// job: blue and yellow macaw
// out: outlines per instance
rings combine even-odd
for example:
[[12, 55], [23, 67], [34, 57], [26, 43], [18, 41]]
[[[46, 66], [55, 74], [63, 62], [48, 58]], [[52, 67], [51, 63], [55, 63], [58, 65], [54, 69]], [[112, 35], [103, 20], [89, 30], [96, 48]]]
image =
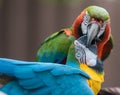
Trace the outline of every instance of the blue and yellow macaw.
[[[93, 76], [95, 76], [103, 71], [103, 65], [101, 61], [97, 58], [97, 48], [95, 43], [91, 45], [88, 47], [86, 47], [87, 43], [87, 36], [85, 35], [74, 41], [70, 46], [67, 58], [66, 65], [60, 64], [50, 63], [44, 62], [31, 62], [16, 60], [4, 58], [0, 58], [0, 78], [4, 78], [4, 81], [10, 77], [10, 80], [5, 84], [0, 88], [0, 92], [1, 91], [9, 95], [16, 95], [14, 94], [21, 95], [67, 95], [95, 95], [92, 88], [93, 86], [91, 85], [96, 85], [91, 78], [90, 74], [86, 74], [89, 72], [93, 72], [97, 71], [98, 73]], [[81, 70], [81, 66], [86, 67], [86, 71], [82, 68]]]
[[[55, 33], [47, 39], [45, 41], [42, 45], [37, 54], [37, 61], [41, 61], [39, 62], [31, 62], [15, 60], [12, 59], [0, 58], [0, 84], [2, 80], [6, 80], [8, 81], [1, 84], [3, 85], [0, 89], [0, 90], [9, 95], [16, 95], [14, 94], [21, 95], [67, 95], [97, 95], [101, 87], [101, 84], [104, 80], [104, 76], [103, 65], [102, 61], [107, 57], [110, 52], [112, 48], [112, 43], [110, 29], [110, 18], [108, 12], [103, 8], [96, 6], [91, 6], [87, 8], [86, 8], [77, 18], [74, 22], [72, 27], [69, 29], [64, 29], [63, 31]], [[9, 76], [9, 80], [6, 79], [8, 79]], [[108, 49], [106, 48], [109, 47]], [[54, 64], [57, 63], [59, 64]]]
[[[41, 45], [37, 53], [36, 60], [42, 62], [52, 62], [62, 64], [66, 64], [67, 57], [69, 49], [72, 43], [74, 43], [75, 40], [86, 35], [86, 37], [87, 41], [85, 46], [88, 47], [92, 44], [96, 43], [97, 51], [98, 52], [97, 55], [98, 60], [102, 61], [103, 62], [109, 55], [110, 54], [113, 47], [113, 42], [111, 33], [110, 22], [110, 18], [109, 14], [104, 8], [97, 6], [89, 6], [80, 13], [80, 14], [75, 20], [72, 26], [72, 27], [64, 29], [59, 32], [57, 32], [52, 35], [45, 40]], [[76, 67], [78, 67], [86, 72], [91, 78], [88, 82], [90, 86], [93, 90], [95, 94], [96, 95], [98, 95], [97, 94], [101, 88], [101, 84], [103, 83], [104, 79], [104, 72], [99, 65], [90, 67], [89, 65], [81, 64]]]
[[[0, 89], [0, 91], [1, 91], [9, 95], [94, 95], [93, 91], [92, 90], [88, 84], [88, 80], [90, 79], [89, 75], [78, 67], [81, 64], [88, 64], [84, 63], [87, 60], [85, 59], [96, 60], [97, 60], [96, 50], [96, 46], [91, 46], [90, 49], [85, 47], [83, 43], [81, 43], [82, 39], [81, 41], [82, 38], [75, 40], [75, 43], [71, 44], [68, 55], [66, 65], [60, 64], [50, 63], [44, 62], [32, 62], [22, 61], [4, 58], [0, 58], [0, 77], [3, 77], [5, 81], [5, 77], [9, 78], [10, 76], [11, 80], [7, 81], [7, 83], [3, 85]], [[92, 64], [101, 64], [101, 62], [97, 61], [95, 63], [91, 62], [89, 63]], [[95, 57], [88, 57], [88, 54], [90, 54], [94, 56]], [[77, 57], [80, 53], [82, 56]], [[94, 51], [91, 50], [94, 49]], [[84, 56], [85, 54], [86, 56], [86, 57]]]
[[93, 44], [88, 47], [86, 47], [87, 43], [87, 36], [83, 36], [76, 40], [70, 46], [67, 58], [66, 65], [60, 64], [50, 63], [44, 62], [31, 62], [16, 60], [4, 58], [0, 58], [0, 73], [3, 78], [7, 77], [7, 80], [10, 76], [11, 80], [7, 81], [7, 83], [3, 85], [4, 86], [0, 88], [1, 91], [9, 95], [16, 95], [14, 94], [21, 95], [66, 95], [94, 95], [94, 93], [92, 89], [88, 83], [89, 83], [89, 79], [91, 82], [91, 79], [89, 75], [84, 71], [80, 68], [81, 65], [90, 66], [88, 67], [94, 69], [99, 66], [99, 68], [97, 71], [99, 72], [103, 70], [103, 65], [101, 61], [97, 58], [97, 48], [95, 44]]

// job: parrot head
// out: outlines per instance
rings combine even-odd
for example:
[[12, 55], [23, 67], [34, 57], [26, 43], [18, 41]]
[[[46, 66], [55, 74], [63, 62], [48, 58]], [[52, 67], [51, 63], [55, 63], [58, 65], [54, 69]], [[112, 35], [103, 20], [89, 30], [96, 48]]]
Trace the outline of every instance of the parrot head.
[[[87, 44], [86, 44], [88, 48], [91, 44], [97, 43], [95, 44], [97, 44], [98, 52], [98, 58], [102, 59], [102, 60], [106, 58], [109, 54], [107, 54], [111, 51], [113, 42], [108, 40], [110, 40], [111, 36], [110, 20], [110, 18], [109, 14], [104, 8], [97, 6], [90, 6], [88, 7], [82, 11], [80, 15], [76, 18], [73, 24], [73, 28], [74, 32], [73, 35], [77, 38], [78, 38], [84, 35], [87, 35]], [[108, 46], [104, 47], [106, 44], [107, 46], [109, 41], [109, 45], [111, 45], [110, 47]], [[105, 51], [103, 53], [103, 50], [107, 50]], [[104, 57], [105, 53], [107, 53], [106, 56], [105, 55]], [[108, 48], [108, 53], [107, 51]]]

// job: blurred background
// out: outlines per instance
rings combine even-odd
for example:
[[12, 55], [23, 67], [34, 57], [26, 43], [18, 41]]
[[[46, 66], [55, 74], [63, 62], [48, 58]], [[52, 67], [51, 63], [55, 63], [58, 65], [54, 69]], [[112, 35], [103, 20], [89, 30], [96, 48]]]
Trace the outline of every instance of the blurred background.
[[70, 27], [75, 19], [83, 9], [90, 5], [97, 5], [105, 8], [110, 13], [111, 19], [111, 26], [112, 32], [114, 39], [114, 47], [113, 51], [108, 59], [104, 62], [105, 66], [105, 81], [103, 85], [103, 87], [108, 87], [120, 86], [120, 49], [120, 35], [119, 31], [120, 25], [120, 0], [67, 0], [64, 2], [65, 0], [0, 0], [0, 57], [5, 57], [23, 60], [34, 61], [37, 50], [39, 48], [40, 44], [46, 37], [55, 32], [58, 31], [63, 28], [67, 28]]

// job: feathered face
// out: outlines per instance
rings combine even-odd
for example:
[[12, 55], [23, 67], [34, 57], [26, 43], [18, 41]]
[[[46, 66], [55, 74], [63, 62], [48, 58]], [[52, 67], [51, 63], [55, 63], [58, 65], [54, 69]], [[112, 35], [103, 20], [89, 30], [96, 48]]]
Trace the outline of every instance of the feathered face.
[[97, 44], [98, 52], [98, 58], [101, 58], [102, 51], [103, 47], [108, 40], [109, 40], [110, 36], [110, 18], [108, 12], [103, 8], [96, 6], [91, 6], [87, 8], [78, 16], [73, 25], [74, 31], [75, 34], [77, 38], [78, 38], [85, 35], [87, 36], [87, 41], [86, 45], [87, 47], [91, 46], [91, 45], [96, 43]]
[[[82, 11], [82, 13], [78, 16], [73, 25], [74, 33], [77, 39], [74, 43], [75, 44], [76, 58], [78, 59], [79, 63], [85, 63], [89, 66], [92, 67], [96, 67], [93, 69], [99, 69], [95, 66], [101, 66], [100, 72], [103, 68], [101, 64], [101, 59], [103, 51], [104, 46], [108, 41], [110, 37], [110, 17], [108, 12], [103, 8], [96, 6], [91, 6]], [[81, 55], [83, 56], [80, 56]]]
[[106, 26], [109, 21], [109, 20], [104, 21], [101, 19], [96, 18], [92, 17], [92, 19], [89, 14], [87, 13], [89, 12], [86, 12], [82, 23], [81, 26], [82, 31], [83, 35], [87, 35], [87, 46], [89, 46], [91, 44], [96, 41], [101, 41], [104, 35]]

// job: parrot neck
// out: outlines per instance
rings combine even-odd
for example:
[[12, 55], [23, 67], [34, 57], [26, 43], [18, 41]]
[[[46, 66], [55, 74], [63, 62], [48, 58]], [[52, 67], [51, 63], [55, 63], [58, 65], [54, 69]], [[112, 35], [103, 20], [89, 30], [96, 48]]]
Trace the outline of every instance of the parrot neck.
[[[103, 81], [104, 72], [103, 68], [103, 64], [98, 61], [97, 60], [97, 65], [93, 67], [89, 67], [87, 64], [83, 63], [78, 63], [80, 62], [76, 59], [75, 54], [76, 54], [75, 51], [74, 43], [73, 42], [69, 49], [67, 59], [66, 65], [72, 66], [73, 67], [78, 68], [86, 72], [88, 72], [88, 74], [92, 74], [90, 76], [94, 75], [93, 76], [94, 78], [95, 74], [100, 76], [97, 78], [101, 79], [98, 81]], [[94, 79], [96, 79], [95, 77]]]
[[68, 53], [66, 65], [67, 65], [77, 68], [81, 69], [79, 67], [79, 65], [80, 65], [78, 61], [75, 57], [75, 53], [74, 44], [72, 44], [69, 49], [69, 52]]
[[102, 82], [100, 83], [104, 82], [104, 72], [98, 73], [100, 72], [96, 72], [96, 71], [85, 64], [80, 64], [80, 69], [84, 70], [89, 76], [90, 74], [91, 79], [96, 80], [94, 81]]
[[91, 79], [87, 80], [88, 83], [91, 89], [93, 90], [94, 94], [94, 95], [98, 95], [97, 94], [99, 91], [101, 87], [101, 85], [104, 81], [104, 71], [100, 72], [99, 72], [93, 68], [91, 68], [84, 63], [79, 63], [75, 56], [75, 51], [74, 44], [72, 44], [69, 49], [69, 52], [68, 53], [66, 65], [68, 65], [79, 69], [84, 71], [85, 72], [89, 75]]

